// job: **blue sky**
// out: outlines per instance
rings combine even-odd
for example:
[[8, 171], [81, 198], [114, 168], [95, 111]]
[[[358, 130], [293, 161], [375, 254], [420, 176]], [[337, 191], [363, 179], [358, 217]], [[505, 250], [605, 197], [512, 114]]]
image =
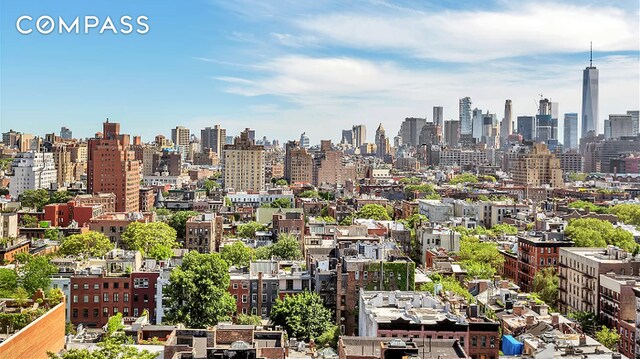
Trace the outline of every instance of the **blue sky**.
[[[169, 135], [171, 128], [182, 124], [198, 134], [202, 127], [221, 124], [233, 135], [245, 127], [256, 128], [257, 135], [284, 140], [296, 138], [305, 130], [313, 143], [326, 138], [339, 140], [340, 130], [361, 123], [367, 125], [369, 141], [380, 121], [392, 137], [406, 116], [431, 116], [433, 106], [443, 106], [446, 119], [458, 117], [457, 100], [470, 95], [474, 106], [502, 116], [505, 99], [512, 98], [515, 115], [533, 114], [540, 93], [560, 103], [560, 113], [580, 111], [582, 69], [587, 65], [589, 40], [594, 42], [594, 65], [600, 69], [600, 122], [610, 114], [640, 108], [639, 10], [637, 1], [550, 2], [528, 1], [427, 1], [423, 2], [351, 1], [244, 1], [26, 0], [1, 1], [0, 76], [0, 131], [12, 129], [38, 134], [57, 132], [62, 125], [71, 128], [76, 136], [92, 136], [105, 118], [120, 122], [124, 132], [142, 135], [145, 142], [160, 134]], [[124, 15], [149, 17], [150, 32], [144, 35], [80, 34], [20, 35], [15, 27], [16, 18], [26, 14], [36, 18], [43, 14], [66, 19], [89, 15], [117, 20]]]

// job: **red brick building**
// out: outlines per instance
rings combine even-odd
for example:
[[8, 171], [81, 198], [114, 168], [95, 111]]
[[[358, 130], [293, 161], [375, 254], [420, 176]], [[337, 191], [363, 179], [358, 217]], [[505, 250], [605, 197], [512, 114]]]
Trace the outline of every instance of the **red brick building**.
[[111, 123], [107, 121], [103, 125], [103, 133], [98, 133], [95, 138], [88, 140], [88, 170], [87, 185], [89, 193], [114, 193], [116, 197], [115, 210], [121, 212], [135, 212], [139, 210], [140, 162], [135, 159], [135, 153], [129, 149], [130, 141], [129, 135], [119, 133], [120, 129], [119, 123]]
[[559, 263], [559, 248], [573, 246], [573, 241], [565, 240], [563, 234], [559, 233], [544, 233], [541, 237], [526, 236], [518, 236], [518, 262], [519, 266], [517, 280], [516, 282], [523, 292], [532, 292], [533, 279], [536, 273], [546, 268], [551, 267], [557, 271]]
[[513, 282], [517, 282], [518, 276], [519, 265], [518, 260], [518, 255], [510, 251], [504, 250], [499, 250], [504, 259], [504, 262], [500, 272], [500, 274], [503, 278], [507, 278]]
[[66, 203], [59, 203], [46, 205], [44, 208], [44, 220], [51, 222], [52, 226], [68, 227], [74, 220], [80, 228], [84, 226], [94, 217], [97, 217], [103, 213], [104, 209], [101, 205], [79, 205], [73, 200]]
[[15, 256], [20, 253], [29, 253], [30, 247], [30, 240], [23, 238], [18, 238], [16, 239], [9, 239], [4, 243], [0, 243], [0, 263], [11, 263], [15, 260]]
[[130, 275], [115, 276], [107, 275], [81, 275], [72, 277], [70, 283], [70, 304], [71, 322], [75, 325], [82, 324], [87, 327], [103, 327], [107, 322], [109, 317], [118, 313], [122, 313], [123, 317], [136, 317], [142, 314], [143, 309], [148, 309], [151, 323], [155, 321], [156, 298], [155, 300], [156, 286], [159, 273], [155, 272], [135, 272]]

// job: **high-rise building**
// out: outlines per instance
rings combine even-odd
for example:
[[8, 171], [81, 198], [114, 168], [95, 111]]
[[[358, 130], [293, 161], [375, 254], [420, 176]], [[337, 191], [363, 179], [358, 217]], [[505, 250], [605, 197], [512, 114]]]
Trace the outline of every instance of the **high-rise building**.
[[354, 181], [356, 178], [356, 169], [354, 164], [345, 164], [343, 161], [343, 153], [332, 149], [331, 141], [322, 139], [319, 151], [314, 158], [313, 175], [313, 185], [318, 186], [322, 184], [343, 185], [348, 181]]
[[61, 127], [60, 133], [60, 137], [63, 139], [71, 139], [73, 138], [72, 133], [72, 131], [66, 127]]
[[462, 135], [472, 135], [473, 131], [471, 108], [472, 102], [470, 97], [464, 97], [459, 100], [459, 111], [460, 133]]
[[559, 161], [554, 154], [550, 152], [545, 144], [541, 143], [534, 143], [532, 151], [519, 157], [516, 162], [512, 171], [513, 179], [516, 184], [526, 186], [541, 186], [548, 185], [552, 187], [560, 187], [563, 185], [562, 172]]
[[460, 137], [460, 121], [454, 120], [444, 121], [444, 136], [445, 140], [444, 141], [447, 146], [453, 147], [457, 147], [459, 143]]
[[417, 118], [411, 117], [405, 119], [401, 125], [400, 132], [399, 134], [402, 138], [402, 143], [405, 145], [409, 145], [415, 147], [419, 146], [419, 136], [421, 132], [423, 127], [426, 123], [426, 118]]
[[341, 139], [341, 143], [353, 145], [353, 131], [349, 129], [345, 130], [342, 130]]
[[284, 178], [290, 183], [307, 183], [311, 184], [313, 181], [313, 158], [311, 154], [296, 141], [290, 141], [286, 143], [284, 167]]
[[598, 134], [598, 93], [599, 89], [598, 82], [598, 78], [599, 74], [597, 68], [592, 63], [592, 51], [590, 51], [590, 65], [583, 70], [582, 102], [582, 106], [581, 137], [586, 137], [588, 132], [593, 131], [594, 136]]
[[631, 110], [627, 111], [627, 114], [632, 116], [632, 121], [633, 129], [631, 134], [632, 136], [637, 135], [640, 131], [640, 111], [638, 110]]
[[254, 140], [250, 138], [251, 130], [247, 128], [234, 140], [234, 144], [230, 145], [225, 145], [223, 152], [224, 184], [227, 189], [233, 188], [236, 191], [255, 191], [264, 190], [265, 182], [265, 169], [266, 163], [264, 146], [256, 145]]
[[442, 129], [444, 125], [443, 108], [442, 106], [434, 106], [433, 109], [433, 122], [438, 126]]
[[306, 134], [306, 132], [303, 132], [300, 137], [300, 145], [301, 147], [306, 149], [309, 148], [310, 144], [310, 142], [309, 138]]
[[26, 190], [50, 189], [51, 184], [55, 184], [57, 180], [57, 176], [53, 154], [30, 151], [20, 153], [14, 158], [12, 166], [13, 172], [13, 176], [10, 181], [9, 188], [9, 192], [12, 197], [16, 198]]
[[512, 109], [512, 100], [508, 99], [505, 101], [504, 116], [500, 125], [500, 146], [504, 145], [507, 141], [508, 137], [512, 134], [513, 130]]
[[188, 146], [190, 141], [190, 130], [187, 128], [183, 126], [177, 126], [176, 128], [171, 130], [172, 134], [171, 133], [171, 138], [175, 146]]
[[87, 182], [88, 192], [93, 194], [104, 193], [112, 193], [116, 195], [116, 212], [137, 212], [139, 209], [140, 165], [139, 161], [135, 160], [135, 152], [130, 150], [130, 136], [126, 134], [120, 134], [120, 123], [111, 123], [107, 120], [103, 125], [103, 134], [99, 133], [93, 138], [88, 141], [88, 173]]
[[476, 139], [476, 142], [480, 142], [482, 138], [482, 134], [484, 122], [483, 123], [484, 116], [481, 109], [475, 108], [472, 112], [472, 134], [474, 139]]
[[557, 102], [551, 102], [551, 124], [552, 134], [551, 138], [556, 141], [559, 140], [558, 128], [559, 118], [559, 103]]
[[518, 134], [522, 135], [524, 141], [532, 141], [535, 137], [535, 117], [531, 116], [517, 116], [517, 126]]
[[388, 154], [389, 146], [389, 142], [386, 136], [386, 132], [381, 123], [380, 124], [376, 131], [375, 138], [376, 149], [378, 157], [383, 158]]
[[366, 139], [366, 126], [364, 125], [354, 125], [352, 129], [353, 143], [353, 145], [357, 148], [361, 146], [367, 142]]
[[577, 149], [578, 147], [578, 113], [564, 113], [564, 147], [566, 150]]
[[219, 157], [222, 153], [222, 149], [226, 143], [226, 130], [219, 125], [215, 125], [213, 128], [207, 127], [201, 131], [201, 150], [204, 152], [211, 148]]
[[633, 119], [631, 114], [610, 114], [605, 126], [605, 139], [614, 139], [626, 136], [631, 136], [633, 133]]

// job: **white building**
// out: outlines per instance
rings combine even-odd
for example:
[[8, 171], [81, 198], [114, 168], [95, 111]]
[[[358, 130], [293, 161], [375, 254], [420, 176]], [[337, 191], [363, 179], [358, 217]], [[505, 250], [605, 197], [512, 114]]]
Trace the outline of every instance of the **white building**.
[[175, 176], [169, 176], [167, 171], [161, 173], [157, 173], [153, 175], [143, 177], [143, 183], [145, 187], [162, 186], [169, 185], [173, 188], [182, 188], [184, 184], [189, 184], [191, 180], [189, 176], [185, 175]]
[[460, 252], [460, 244], [461, 234], [449, 228], [438, 226], [434, 227], [428, 226], [424, 226], [417, 229], [416, 238], [421, 244], [422, 252], [422, 258], [425, 258], [425, 254], [428, 250], [433, 249], [443, 248], [448, 252]]
[[278, 199], [282, 198], [287, 199], [293, 204], [294, 202], [294, 196], [292, 191], [282, 191], [282, 193], [271, 193], [268, 191], [260, 191], [257, 193], [237, 192], [229, 193], [227, 196], [233, 205], [238, 205], [247, 206], [258, 207], [262, 204], [269, 204]]
[[419, 199], [418, 204], [419, 214], [425, 215], [431, 223], [437, 223], [448, 222], [452, 220], [453, 216], [453, 205], [449, 203], [443, 203], [438, 200], [429, 200]]
[[53, 157], [53, 153], [43, 153], [30, 151], [28, 152], [19, 153], [14, 160], [12, 166], [14, 174], [9, 185], [10, 195], [15, 199], [26, 190], [49, 189], [51, 185], [57, 183], [57, 174]]

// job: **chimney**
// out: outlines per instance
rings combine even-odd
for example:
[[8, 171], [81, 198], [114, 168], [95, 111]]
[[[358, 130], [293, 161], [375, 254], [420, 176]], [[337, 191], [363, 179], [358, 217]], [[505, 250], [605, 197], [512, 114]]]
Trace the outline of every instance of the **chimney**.
[[518, 304], [513, 306], [513, 314], [517, 316], [521, 316], [522, 314], [523, 308], [522, 304]]
[[557, 313], [552, 313], [551, 318], [551, 322], [552, 326], [557, 327], [559, 324], [559, 314]]
[[532, 315], [527, 315], [525, 318], [527, 328], [533, 325], [534, 321], [534, 316]]
[[509, 287], [509, 281], [507, 280], [503, 280], [499, 283], [501, 284], [500, 288], [508, 289]]

